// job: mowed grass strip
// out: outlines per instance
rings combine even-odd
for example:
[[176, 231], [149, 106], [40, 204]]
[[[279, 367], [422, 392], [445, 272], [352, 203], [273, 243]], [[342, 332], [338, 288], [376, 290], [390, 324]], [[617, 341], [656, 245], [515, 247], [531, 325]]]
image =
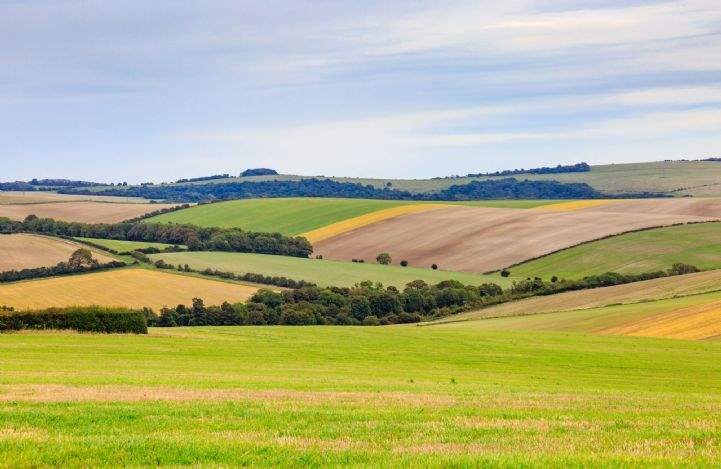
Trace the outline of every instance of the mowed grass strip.
[[578, 332], [697, 340], [721, 337], [721, 291], [704, 294], [624, 305], [618, 305], [578, 310], [488, 319], [462, 323], [447, 323], [476, 330], [521, 330]]
[[721, 457], [721, 388], [721, 344], [561, 333], [487, 331], [447, 326], [442, 328], [396, 327], [245, 327], [154, 329], [145, 337], [40, 332], [5, 335], [0, 345], [0, 458], [6, 466], [40, 465], [63, 466], [291, 466], [460, 466], [545, 467], [679, 465], [714, 465]]
[[152, 248], [156, 248], [162, 250], [174, 246], [170, 244], [153, 242], [137, 241], [116, 240], [78, 237], [77, 240], [81, 242], [87, 242], [95, 244], [120, 252], [127, 252], [139, 249]]
[[237, 273], [257, 273], [269, 276], [282, 276], [293, 279], [310, 281], [322, 286], [351, 286], [362, 281], [369, 280], [399, 287], [405, 286], [408, 282], [419, 279], [431, 283], [454, 279], [466, 284], [477, 284], [492, 282], [506, 287], [510, 285], [510, 279], [486, 275], [407, 267], [381, 265], [374, 263], [358, 263], [257, 254], [213, 252], [181, 252], [179, 253], [162, 253], [149, 256], [154, 260], [161, 259], [173, 265], [183, 265], [187, 264], [197, 270], [211, 269]]
[[538, 276], [547, 279], [554, 275], [563, 278], [575, 279], [590, 275], [611, 271], [623, 273], [639, 273], [667, 269], [673, 264], [679, 262], [691, 264], [703, 269], [721, 268], [721, 223], [701, 223], [667, 227], [625, 234], [572, 247], [509, 269], [513, 275], [521, 277]]
[[307, 239], [312, 243], [324, 240], [343, 233], [365, 226], [395, 217], [448, 207], [448, 204], [417, 204], [413, 205], [403, 205], [391, 208], [379, 210], [371, 213], [348, 219], [325, 226], [302, 234]]
[[11, 306], [18, 310], [79, 305], [121, 306], [135, 308], [149, 307], [157, 310], [164, 306], [175, 306], [179, 304], [190, 304], [193, 298], [201, 298], [209, 305], [222, 303], [223, 301], [236, 302], [244, 301], [257, 291], [257, 287], [142, 269], [122, 269], [95, 273], [59, 277], [5, 284], [0, 284], [0, 305]]
[[[28, 234], [13, 234], [9, 235], [0, 235], [0, 271], [19, 270], [32, 268], [53, 266], [61, 262], [67, 262], [73, 252], [86, 246], [62, 239]], [[92, 256], [101, 263], [109, 262], [115, 259], [97, 250], [91, 248]]]

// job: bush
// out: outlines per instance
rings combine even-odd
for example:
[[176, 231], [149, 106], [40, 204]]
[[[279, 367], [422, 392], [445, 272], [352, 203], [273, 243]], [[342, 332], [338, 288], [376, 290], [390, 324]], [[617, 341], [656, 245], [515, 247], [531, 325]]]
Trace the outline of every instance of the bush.
[[400, 266], [405, 267], [409, 266], [408, 265], [408, 261], [407, 260], [403, 260], [400, 262]]
[[506, 278], [510, 276], [510, 271], [506, 270], [508, 269], [503, 269], [500, 274], [501, 274], [502, 277]]
[[390, 254], [386, 253], [381, 253], [376, 257], [376, 261], [380, 264], [384, 265], [388, 265], [391, 264], [392, 260]]
[[64, 329], [82, 332], [117, 333], [124, 333], [147, 334], [147, 324], [143, 311], [120, 308], [107, 308], [95, 306], [84, 307], [49, 308], [44, 310], [28, 311], [10, 311], [0, 312], [0, 330], [7, 331], [29, 329]]
[[431, 267], [433, 270], [437, 270], [438, 269], [438, 265], [434, 263], [434, 264], [431, 265]]

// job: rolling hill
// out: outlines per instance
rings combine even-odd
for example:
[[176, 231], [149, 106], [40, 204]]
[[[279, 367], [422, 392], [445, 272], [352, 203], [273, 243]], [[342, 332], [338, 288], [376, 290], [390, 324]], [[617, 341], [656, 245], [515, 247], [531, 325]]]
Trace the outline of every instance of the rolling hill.
[[[86, 246], [63, 239], [26, 234], [14, 234], [10, 235], [0, 235], [0, 272], [52, 266], [62, 262], [67, 262], [73, 252]], [[90, 248], [95, 259], [102, 263], [114, 260], [102, 251]], [[0, 304], [2, 299], [0, 296]]]

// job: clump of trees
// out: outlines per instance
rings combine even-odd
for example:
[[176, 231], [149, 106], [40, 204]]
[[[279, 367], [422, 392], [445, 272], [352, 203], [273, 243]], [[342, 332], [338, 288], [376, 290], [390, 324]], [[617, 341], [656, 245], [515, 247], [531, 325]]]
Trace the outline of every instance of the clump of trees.
[[59, 263], [54, 266], [0, 272], [0, 283], [12, 282], [22, 280], [47, 277], [59, 275], [73, 274], [115, 268], [124, 267], [128, 264], [118, 261], [113, 261], [102, 264], [92, 257], [92, 253], [87, 249], [81, 248], [72, 253], [68, 261]]
[[147, 328], [146, 319], [142, 311], [120, 308], [107, 308], [95, 306], [77, 307], [51, 308], [42, 310], [26, 311], [0, 310], [0, 331], [16, 331], [26, 329], [66, 329], [84, 332], [111, 333], [124, 333], [147, 334]]
[[240, 173], [240, 177], [262, 176], [277, 175], [279, 174], [276, 170], [268, 168], [255, 168], [253, 169], [247, 169]]
[[153, 242], [175, 245], [185, 245], [190, 251], [219, 251], [259, 253], [308, 258], [313, 250], [312, 246], [304, 237], [289, 237], [276, 233], [266, 233], [248, 232], [238, 228], [203, 228], [192, 225], [137, 223], [93, 224], [60, 221], [52, 219], [42, 219], [30, 214], [23, 222], [14, 221], [7, 218], [0, 218], [0, 234], [25, 232], [68, 237], [78, 237]]
[[392, 261], [392, 259], [389, 253], [381, 253], [376, 257], [376, 261], [380, 264], [385, 265], [390, 265]]
[[310, 286], [279, 292], [262, 289], [255, 293], [248, 302], [207, 307], [197, 298], [191, 306], [180, 305], [174, 308], [164, 308], [151, 324], [166, 327], [192, 325], [355, 325], [371, 325], [412, 323], [444, 316], [477, 306], [502, 295], [504, 291], [496, 284], [486, 284], [475, 286], [468, 286], [452, 280], [430, 285], [423, 281], [419, 280], [407, 284], [402, 291], [395, 287], [367, 281], [350, 288]]

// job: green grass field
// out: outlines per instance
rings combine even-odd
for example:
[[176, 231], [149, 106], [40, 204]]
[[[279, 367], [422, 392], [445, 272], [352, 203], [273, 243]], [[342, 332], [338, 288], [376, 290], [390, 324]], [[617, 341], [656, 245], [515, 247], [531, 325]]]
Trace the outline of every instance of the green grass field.
[[163, 243], [130, 241], [89, 238], [79, 237], [75, 239], [81, 242], [89, 242], [95, 244], [100, 245], [118, 252], [128, 252], [139, 249], [154, 247], [162, 250], [173, 245]]
[[505, 287], [509, 286], [511, 281], [498, 276], [485, 275], [395, 266], [385, 266], [373, 263], [356, 263], [326, 260], [304, 259], [292, 257], [257, 254], [213, 252], [184, 252], [182, 253], [166, 253], [151, 255], [153, 260], [162, 259], [174, 265], [187, 264], [196, 269], [201, 270], [208, 268], [237, 273], [258, 273], [270, 276], [284, 276], [292, 279], [310, 281], [322, 286], [351, 286], [359, 282], [366, 280], [402, 287], [410, 281], [420, 279], [430, 283], [436, 283], [443, 280], [455, 279], [466, 284], [478, 284], [486, 282], [493, 282]]
[[[359, 199], [320, 198], [269, 198], [267, 199], [245, 199], [198, 206], [153, 217], [147, 222], [168, 223], [188, 223], [206, 227], [239, 227], [250, 231], [269, 232], [278, 232], [288, 235], [298, 235], [337, 222], [381, 210], [404, 205], [415, 204], [424, 202]], [[457, 203], [465, 205], [505, 208], [531, 208], [557, 202], [553, 200], [489, 200]]]
[[655, 229], [625, 234], [569, 248], [535, 260], [524, 263], [510, 269], [513, 276], [521, 277], [538, 276], [547, 279], [554, 275], [560, 278], [576, 279], [588, 275], [612, 271], [624, 273], [638, 273], [666, 269], [676, 262], [688, 263], [704, 269], [721, 268], [721, 223], [703, 223]]
[[595, 336], [579, 334], [480, 331], [448, 325], [435, 327], [245, 327], [153, 329], [148, 337], [39, 332], [4, 335], [0, 341], [0, 456], [1, 466], [241, 466], [421, 466], [426, 467], [488, 465], [506, 467], [630, 466], [713, 465], [721, 458], [721, 343]]

